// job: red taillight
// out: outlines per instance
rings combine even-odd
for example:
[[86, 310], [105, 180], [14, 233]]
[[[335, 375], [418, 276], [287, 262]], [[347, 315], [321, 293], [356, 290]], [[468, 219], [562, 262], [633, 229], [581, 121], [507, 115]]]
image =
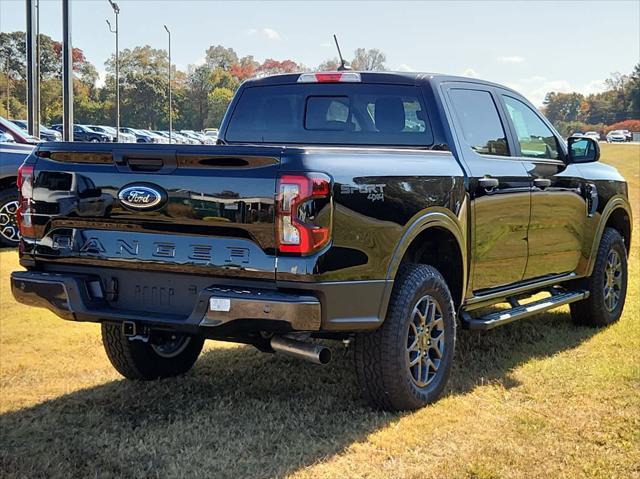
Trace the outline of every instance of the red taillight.
[[357, 72], [320, 72], [318, 73], [304, 73], [299, 76], [297, 82], [302, 83], [327, 83], [346, 82], [348, 83], [361, 82], [361, 75]]
[[34, 169], [33, 165], [23, 165], [18, 168], [17, 184], [19, 196], [18, 207], [16, 214], [16, 218], [20, 232], [22, 237], [35, 237], [35, 230], [32, 223], [32, 210], [33, 188], [33, 177]]
[[[326, 245], [330, 241], [331, 227], [330, 209], [331, 181], [327, 175], [318, 173], [303, 174], [287, 174], [280, 176], [277, 186], [276, 222], [277, 226], [277, 242], [279, 251], [286, 253], [311, 254]], [[324, 210], [330, 212], [322, 215], [322, 221], [316, 215]], [[325, 224], [317, 224], [321, 221]]]

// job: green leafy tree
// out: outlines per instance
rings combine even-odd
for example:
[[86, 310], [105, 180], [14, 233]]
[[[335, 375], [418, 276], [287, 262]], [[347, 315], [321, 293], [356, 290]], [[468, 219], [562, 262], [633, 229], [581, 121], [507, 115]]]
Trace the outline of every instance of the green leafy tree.
[[211, 92], [209, 96], [209, 107], [207, 120], [205, 126], [218, 128], [233, 97], [234, 91], [228, 88], [218, 87]]
[[211, 70], [219, 68], [226, 70], [230, 70], [233, 65], [238, 63], [238, 56], [232, 48], [226, 48], [221, 45], [212, 46], [207, 49], [205, 58], [206, 64]]
[[640, 63], [636, 64], [632, 73], [630, 76], [630, 79], [627, 91], [629, 102], [629, 107], [628, 114], [629, 118], [634, 119], [640, 119]]
[[551, 92], [546, 95], [544, 102], [544, 106], [545, 114], [550, 121], [554, 123], [559, 122], [568, 122], [581, 120], [581, 107], [584, 100], [584, 95], [577, 93], [563, 93]]
[[196, 68], [188, 75], [187, 84], [187, 92], [188, 98], [185, 106], [186, 114], [192, 127], [199, 130], [203, 128], [208, 115], [208, 101], [209, 93], [213, 90], [213, 85], [211, 71], [207, 65], [203, 65]]
[[[166, 51], [146, 46], [125, 49], [120, 52], [120, 100], [121, 124], [135, 127], [156, 129], [165, 128], [168, 124], [168, 56]], [[107, 81], [111, 96], [115, 97], [115, 57], [113, 54], [106, 64], [108, 74]]]

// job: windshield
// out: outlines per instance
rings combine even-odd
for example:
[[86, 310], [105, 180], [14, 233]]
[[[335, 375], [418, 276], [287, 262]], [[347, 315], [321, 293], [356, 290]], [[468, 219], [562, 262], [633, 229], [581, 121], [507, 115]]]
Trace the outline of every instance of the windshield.
[[225, 140], [233, 142], [316, 144], [414, 146], [427, 146], [433, 144], [433, 137], [420, 91], [417, 87], [400, 85], [327, 83], [323, 84], [299, 84], [253, 87], [246, 88], [239, 99], [230, 119]]

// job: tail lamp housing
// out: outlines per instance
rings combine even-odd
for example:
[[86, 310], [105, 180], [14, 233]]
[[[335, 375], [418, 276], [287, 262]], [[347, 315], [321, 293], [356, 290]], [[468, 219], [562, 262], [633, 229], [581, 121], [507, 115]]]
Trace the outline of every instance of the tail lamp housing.
[[323, 215], [323, 222], [315, 215], [327, 207], [330, 212], [331, 182], [330, 176], [320, 173], [306, 173], [304, 174], [284, 174], [279, 177], [277, 185], [276, 214], [276, 233], [278, 250], [283, 253], [291, 253], [303, 255], [312, 254], [329, 243], [331, 236], [331, 214]]
[[19, 197], [16, 217], [21, 237], [35, 237], [35, 229], [32, 222], [34, 166], [32, 165], [23, 164], [18, 168], [17, 183]]

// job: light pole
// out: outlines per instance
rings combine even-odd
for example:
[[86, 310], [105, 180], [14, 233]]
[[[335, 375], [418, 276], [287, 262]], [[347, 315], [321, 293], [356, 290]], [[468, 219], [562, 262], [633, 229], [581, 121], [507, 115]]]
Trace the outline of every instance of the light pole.
[[172, 98], [171, 75], [171, 32], [165, 24], [164, 28], [168, 34], [168, 46], [169, 72], [168, 76], [169, 80], [169, 138], [171, 144], [172, 142]]
[[116, 93], [116, 142], [119, 142], [120, 124], [120, 108], [119, 89], [120, 85], [119, 78], [119, 65], [118, 24], [118, 18], [120, 11], [119, 7], [113, 0], [108, 0], [115, 14], [115, 29], [112, 29], [110, 22], [106, 19], [110, 32], [115, 34], [115, 71]]

